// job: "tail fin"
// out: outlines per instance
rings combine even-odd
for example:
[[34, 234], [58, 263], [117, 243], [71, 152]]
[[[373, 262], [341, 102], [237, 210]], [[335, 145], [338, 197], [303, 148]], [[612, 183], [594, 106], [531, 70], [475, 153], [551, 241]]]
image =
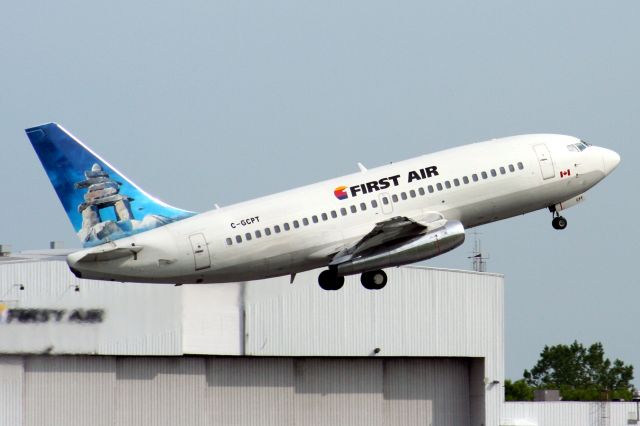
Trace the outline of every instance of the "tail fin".
[[77, 234], [85, 247], [97, 245], [158, 227], [194, 215], [194, 213], [173, 207], [158, 200], [146, 193], [55, 122], [26, 129], [27, 134]]

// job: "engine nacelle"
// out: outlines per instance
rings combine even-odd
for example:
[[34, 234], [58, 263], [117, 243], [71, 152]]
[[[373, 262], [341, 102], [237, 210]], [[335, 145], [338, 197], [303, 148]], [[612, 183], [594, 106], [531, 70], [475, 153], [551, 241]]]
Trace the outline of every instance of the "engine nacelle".
[[360, 255], [335, 266], [338, 276], [345, 276], [383, 268], [399, 266], [425, 260], [447, 252], [461, 245], [465, 239], [464, 226], [458, 221], [447, 221], [443, 226], [410, 239], [388, 245]]

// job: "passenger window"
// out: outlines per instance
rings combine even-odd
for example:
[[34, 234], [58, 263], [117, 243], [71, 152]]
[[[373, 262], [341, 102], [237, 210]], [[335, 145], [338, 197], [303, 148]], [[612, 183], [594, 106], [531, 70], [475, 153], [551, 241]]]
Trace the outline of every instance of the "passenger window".
[[389, 203], [389, 201], [387, 197], [385, 196], [386, 197], [382, 197], [382, 201], [384, 205], [388, 205]]
[[401, 192], [401, 199], [403, 200], [407, 200], [407, 194], [405, 192]]
[[322, 213], [321, 216], [321, 217], [323, 221], [327, 221], [328, 219], [328, 215], [326, 213]]
[[416, 197], [416, 193], [415, 190], [411, 190], [410, 189], [409, 194], [411, 198], [415, 198]]
[[500, 167], [499, 169], [501, 174], [504, 174], [502, 175], [506, 174], [506, 169], [504, 167]]
[[463, 183], [465, 184], [469, 184], [469, 178], [466, 176], [464, 176], [463, 179]]
[[488, 177], [487, 173], [483, 171], [482, 173], [481, 171], [481, 175], [483, 179], [487, 179]]
[[342, 208], [341, 207], [340, 212], [342, 216], [346, 216], [347, 215], [347, 211], [346, 208]]
[[319, 221], [318, 216], [314, 215], [313, 214], [312, 219], [313, 223], [318, 223]]
[[293, 223], [294, 228], [299, 228], [300, 225], [298, 220], [294, 220]]
[[331, 217], [335, 219], [336, 217], [337, 219], [337, 213], [334, 209], [334, 211], [331, 211]]
[[255, 233], [256, 238], [261, 238], [262, 235], [260, 230], [256, 230]]
[[524, 168], [523, 163], [521, 162], [519, 162], [517, 163], [518, 169], [523, 170]]
[[378, 204], [376, 200], [372, 200], [371, 202], [372, 208], [377, 208], [378, 206]]
[[497, 175], [497, 173], [495, 169], [491, 169], [491, 175], [492, 177], [496, 177]]
[[472, 176], [472, 180], [475, 182], [477, 182], [479, 179], [477, 174], [473, 174]]
[[309, 224], [309, 220], [307, 218], [303, 218], [302, 221], [302, 222], [304, 226], [308, 226]]
[[226, 238], [226, 244], [228, 245], [232, 245], [232, 239], [230, 238]]
[[242, 237], [239, 235], [238, 234], [235, 238], [237, 243], [241, 243], [242, 241]]
[[456, 186], [460, 186], [460, 182], [458, 178], [456, 178], [453, 180], [454, 186], [458, 187]]
[[264, 229], [264, 231], [266, 236], [270, 236], [271, 234], [271, 232], [270, 227], [269, 229], [268, 227]]
[[511, 164], [507, 167], [509, 167], [509, 171], [511, 172], [514, 172], [515, 170], [514, 166]]
[[360, 209], [363, 211], [365, 211], [367, 208], [366, 204], [364, 202], [360, 204]]
[[245, 239], [248, 241], [250, 241], [252, 239], [252, 235], [250, 233], [246, 233], [245, 235]]
[[449, 189], [451, 188], [451, 184], [450, 181], [446, 180], [448, 181], [445, 181], [445, 186], [448, 190]]
[[280, 233], [281, 231], [281, 229], [279, 225], [275, 225], [274, 228], [275, 233]]
[[355, 205], [352, 205], [351, 204], [350, 209], [352, 213], [356, 213], [357, 211], [357, 209]]
[[438, 183], [437, 182], [436, 187], [438, 191], [442, 191], [443, 189], [443, 187], [441, 183]]
[[420, 187], [418, 190], [419, 195], [423, 196], [425, 195], [425, 191], [423, 187]]
[[283, 227], [285, 231], [289, 231], [290, 229], [290, 225], [288, 223], [284, 223]]
[[433, 193], [434, 191], [434, 187], [432, 185], [428, 185], [427, 189], [429, 193]]
[[393, 194], [392, 197], [392, 201], [395, 203], [397, 203], [399, 200], [397, 195], [395, 194]]

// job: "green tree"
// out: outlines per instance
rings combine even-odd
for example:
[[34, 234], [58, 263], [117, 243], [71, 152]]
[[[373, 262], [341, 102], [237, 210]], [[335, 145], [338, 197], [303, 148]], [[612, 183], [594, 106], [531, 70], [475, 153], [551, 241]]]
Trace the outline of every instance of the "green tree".
[[527, 382], [523, 379], [518, 380], [514, 382], [507, 379], [505, 382], [505, 401], [529, 401], [533, 400], [533, 395], [534, 389], [526, 383]]
[[611, 362], [604, 354], [603, 346], [600, 342], [592, 344], [588, 349], [575, 340], [571, 345], [565, 345], [545, 346], [536, 365], [530, 371], [524, 370], [524, 379], [529, 386], [539, 389], [559, 389], [563, 400], [595, 400], [620, 398], [630, 400], [634, 389], [630, 382], [633, 380], [633, 366], [624, 364], [620, 359]]

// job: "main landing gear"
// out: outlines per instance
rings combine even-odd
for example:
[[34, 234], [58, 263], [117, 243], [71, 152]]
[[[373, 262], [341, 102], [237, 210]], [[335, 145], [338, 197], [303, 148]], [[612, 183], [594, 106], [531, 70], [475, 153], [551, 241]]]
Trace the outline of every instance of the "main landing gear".
[[365, 272], [361, 274], [361, 282], [364, 288], [371, 290], [378, 290], [384, 288], [387, 282], [387, 277], [386, 273], [382, 270], [373, 271]]
[[344, 284], [345, 277], [341, 276], [337, 276], [336, 270], [329, 269], [324, 271], [319, 274], [318, 280], [320, 287], [324, 290], [332, 291], [335, 290], [339, 290]]
[[[384, 288], [387, 282], [387, 274], [382, 270], [376, 270], [374, 271], [364, 272], [361, 276], [361, 282], [364, 288], [371, 290], [378, 290]], [[345, 279], [343, 276], [338, 276], [335, 270], [329, 269], [320, 273], [318, 280], [320, 287], [325, 290], [331, 291], [338, 290], [343, 287]]]

